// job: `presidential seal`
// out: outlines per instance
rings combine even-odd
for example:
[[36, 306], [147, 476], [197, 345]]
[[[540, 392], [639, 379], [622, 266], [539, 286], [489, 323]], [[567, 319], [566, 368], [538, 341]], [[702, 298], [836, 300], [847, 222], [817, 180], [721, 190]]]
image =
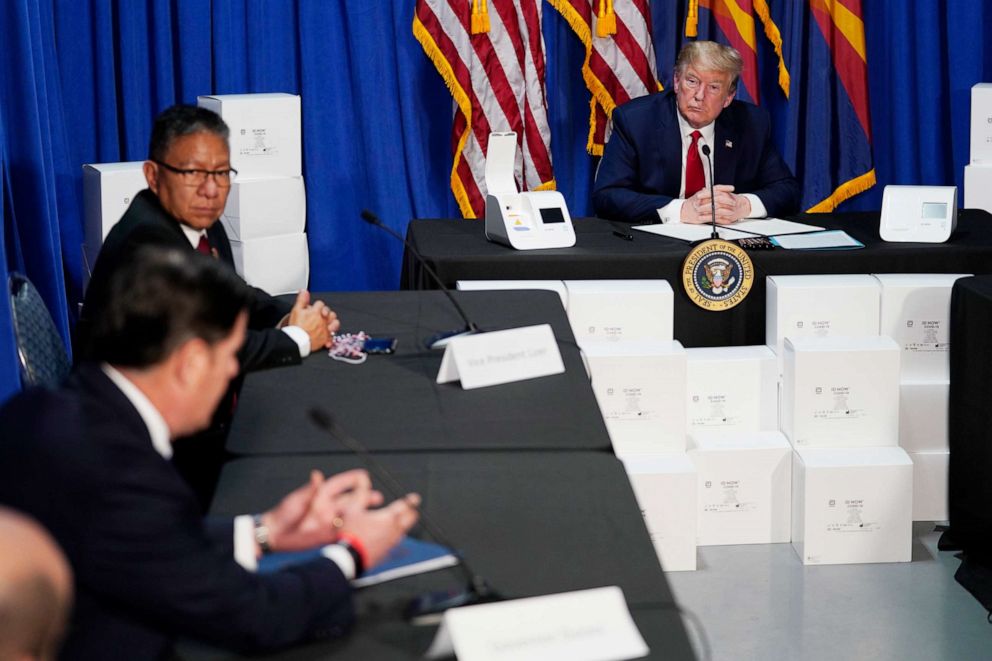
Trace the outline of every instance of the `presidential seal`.
[[683, 264], [682, 272], [683, 286], [686, 293], [695, 304], [702, 308], [713, 311], [722, 311], [732, 308], [744, 300], [752, 287], [754, 276], [753, 265], [746, 251], [737, 245], [723, 240], [713, 239], [699, 244], [690, 251]]

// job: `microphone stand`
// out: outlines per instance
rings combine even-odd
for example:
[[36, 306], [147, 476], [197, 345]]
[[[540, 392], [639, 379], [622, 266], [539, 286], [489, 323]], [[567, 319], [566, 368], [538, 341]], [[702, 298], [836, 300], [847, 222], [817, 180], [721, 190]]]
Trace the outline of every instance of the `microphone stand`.
[[[426, 593], [414, 598], [407, 606], [405, 616], [416, 624], [432, 624], [437, 622], [444, 611], [456, 607], [501, 601], [503, 597], [491, 587], [485, 579], [470, 568], [463, 555], [458, 554], [459, 562], [456, 566], [466, 580], [466, 587], [461, 590], [452, 590]], [[356, 439], [341, 429], [330, 412], [314, 406], [308, 414], [314, 424], [361, 459], [387, 492], [395, 499], [403, 498], [406, 491], [386, 468]], [[420, 523], [426, 532], [440, 544], [453, 551], [455, 547], [437, 524], [423, 510], [419, 510]]]
[[361, 216], [364, 221], [382, 230], [401, 241], [452, 304], [466, 325], [460, 329], [438, 332], [427, 339], [424, 344], [430, 349], [442, 349], [452, 338], [467, 335], [483, 332], [468, 316], [452, 294], [450, 290], [411, 243], [407, 239], [391, 228], [386, 225], [370, 210], [366, 209], [361, 212]]
[[711, 224], [712, 226], [711, 239], [720, 239], [717, 229], [715, 208], [714, 176], [712, 162], [710, 154], [711, 152], [708, 144], [702, 144], [701, 151], [706, 158], [708, 163], [710, 176], [709, 179], [709, 188], [711, 195]]

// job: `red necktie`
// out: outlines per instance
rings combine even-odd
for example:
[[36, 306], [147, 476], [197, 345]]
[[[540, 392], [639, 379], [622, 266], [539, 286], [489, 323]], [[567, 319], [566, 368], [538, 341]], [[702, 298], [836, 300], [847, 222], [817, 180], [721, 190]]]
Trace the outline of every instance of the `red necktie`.
[[698, 141], [702, 134], [698, 131], [692, 131], [691, 136], [692, 140], [687, 152], [685, 178], [685, 191], [684, 198], [688, 199], [705, 186], [705, 179], [703, 167], [698, 148]]
[[[212, 254], [210, 245], [208, 240], [206, 236], [201, 234], [197, 247], [197, 251], [205, 255], [209, 256]], [[697, 158], [698, 161], [698, 155]]]

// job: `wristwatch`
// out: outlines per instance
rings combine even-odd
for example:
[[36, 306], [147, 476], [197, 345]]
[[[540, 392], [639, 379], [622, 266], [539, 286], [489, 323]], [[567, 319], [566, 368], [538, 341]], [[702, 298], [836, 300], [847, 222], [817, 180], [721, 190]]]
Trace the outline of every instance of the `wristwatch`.
[[263, 521], [263, 514], [253, 514], [254, 532], [254, 537], [263, 554], [271, 553], [272, 549], [270, 545], [270, 531]]

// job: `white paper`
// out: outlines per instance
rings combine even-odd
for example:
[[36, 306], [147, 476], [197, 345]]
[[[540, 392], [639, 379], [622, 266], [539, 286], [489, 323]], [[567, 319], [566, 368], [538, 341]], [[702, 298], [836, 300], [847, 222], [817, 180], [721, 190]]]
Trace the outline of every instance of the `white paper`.
[[[822, 227], [774, 218], [748, 219], [739, 221], [730, 226], [716, 226], [717, 232], [723, 240], [732, 240], [757, 236], [786, 235], [822, 231]], [[632, 229], [692, 242], [711, 238], [713, 228], [711, 224], [696, 225], [698, 224], [674, 223], [631, 226]]]
[[464, 390], [507, 383], [561, 373], [565, 370], [552, 329], [548, 324], [539, 325], [453, 338], [446, 346], [437, 378], [439, 384], [460, 380]]
[[863, 244], [841, 230], [817, 232], [807, 234], [795, 235], [776, 236], [775, 243], [780, 247], [786, 249], [815, 250], [820, 249], [845, 248], [864, 248]]
[[545, 661], [549, 659], [568, 659], [572, 661], [615, 661], [640, 658], [647, 655], [650, 651], [636, 627], [619, 586], [601, 588], [451, 609], [445, 613], [434, 641], [425, 655], [430, 660], [455, 654], [460, 661]]

